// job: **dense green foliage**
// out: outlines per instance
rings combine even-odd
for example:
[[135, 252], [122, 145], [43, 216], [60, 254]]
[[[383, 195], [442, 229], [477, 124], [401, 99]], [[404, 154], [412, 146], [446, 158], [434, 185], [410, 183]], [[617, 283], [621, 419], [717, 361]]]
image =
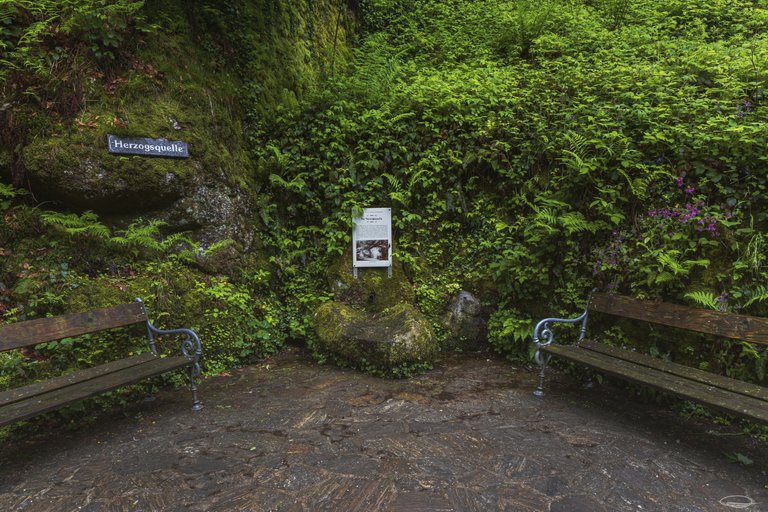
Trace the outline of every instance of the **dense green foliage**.
[[[408, 267], [421, 307], [436, 319], [450, 294], [460, 287], [479, 293], [497, 312], [492, 316], [489, 337], [500, 352], [525, 350], [532, 319], [552, 313], [576, 313], [593, 285], [641, 296], [693, 301], [720, 309], [764, 314], [766, 199], [766, 82], [768, 78], [768, 13], [765, 2], [643, 1], [419, 1], [373, 0], [361, 4], [365, 35], [356, 51], [354, 71], [308, 101], [302, 110], [287, 110], [265, 124], [257, 141], [260, 167], [269, 171], [275, 209], [265, 213], [283, 268], [294, 268], [304, 261], [332, 260], [348, 246], [351, 210], [367, 206], [393, 206], [396, 232], [396, 258]], [[713, 355], [685, 345], [663, 348], [723, 369], [738, 359], [741, 374], [762, 381], [766, 355], [748, 346], [735, 346], [726, 354]]]
[[[525, 358], [533, 320], [546, 315], [576, 313], [592, 287], [765, 316], [766, 311], [767, 173], [768, 2], [761, 0], [540, 0], [364, 0], [344, 4], [330, 17], [326, 2], [233, 1], [143, 2], [96, 0], [0, 1], [0, 170], [19, 186], [25, 165], [46, 170], [55, 148], [77, 148], [54, 159], [64, 172], [108, 131], [131, 136], [138, 125], [154, 136], [172, 136], [168, 113], [182, 112], [201, 169], [247, 191], [257, 209], [264, 246], [215, 272], [206, 267], [206, 252], [230, 255], [226, 241], [205, 248], [186, 233], [171, 233], [158, 220], [114, 218], [91, 212], [49, 212], [16, 188], [0, 184], [0, 258], [0, 313], [8, 321], [121, 302], [141, 295], [158, 315], [198, 329], [208, 345], [205, 369], [211, 374], [265, 355], [290, 338], [315, 346], [311, 319], [319, 304], [334, 297], [333, 270], [348, 259], [351, 212], [370, 206], [392, 206], [396, 262], [402, 265], [421, 311], [429, 318], [444, 347], [453, 346], [439, 323], [448, 302], [462, 289], [474, 292], [491, 312], [488, 339], [499, 353]], [[652, 332], [641, 341], [616, 327], [605, 332], [606, 339], [764, 383], [767, 357], [764, 351], [740, 342], [718, 349]], [[40, 376], [43, 365], [13, 357], [3, 361], [7, 381]], [[73, 366], [98, 343], [66, 342], [70, 356], [60, 366]], [[183, 171], [156, 160], [152, 175], [192, 175], [200, 169], [191, 165]], [[347, 70], [349, 34], [354, 18], [347, 6], [355, 6], [360, 35]], [[137, 350], [140, 339], [121, 348]]]

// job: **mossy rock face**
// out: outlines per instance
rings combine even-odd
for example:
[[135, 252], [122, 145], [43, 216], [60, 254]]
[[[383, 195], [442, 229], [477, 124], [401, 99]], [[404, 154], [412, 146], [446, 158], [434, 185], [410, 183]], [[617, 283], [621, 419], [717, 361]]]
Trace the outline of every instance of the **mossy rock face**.
[[392, 270], [392, 278], [388, 277], [387, 268], [368, 268], [358, 269], [358, 278], [354, 277], [352, 273], [352, 256], [350, 250], [330, 267], [328, 279], [331, 287], [335, 294], [335, 300], [373, 313], [377, 313], [402, 303], [413, 303], [415, 298], [413, 288], [403, 272], [402, 267], [398, 262], [394, 262]]
[[174, 230], [196, 232], [196, 238], [204, 248], [220, 240], [236, 240], [238, 251], [248, 251], [262, 247], [254, 229], [258, 224], [256, 217], [256, 211], [249, 194], [237, 187], [231, 187], [222, 182], [207, 184], [202, 182], [202, 179], [194, 179], [196, 184], [190, 195], [182, 198], [169, 207], [152, 215], [165, 222]]
[[80, 279], [77, 286], [68, 291], [65, 298], [67, 312], [77, 312], [133, 302], [136, 298], [140, 298], [147, 304], [149, 315], [157, 315], [162, 311], [166, 312], [170, 323], [161, 322], [162, 327], [170, 328], [172, 323], [188, 327], [200, 320], [199, 316], [203, 306], [203, 300], [200, 294], [195, 291], [195, 284], [205, 278], [203, 274], [187, 267], [181, 267], [173, 270], [167, 270], [160, 276], [140, 273], [132, 278], [104, 276]]
[[27, 176], [35, 193], [44, 199], [54, 199], [76, 209], [87, 209], [105, 213], [143, 212], [176, 201], [184, 192], [186, 182], [196, 166], [194, 162], [142, 157], [122, 157], [106, 154], [106, 142], [85, 144], [76, 138], [61, 137], [37, 140], [25, 147], [24, 154]]
[[39, 198], [54, 200], [76, 210], [92, 210], [105, 215], [144, 215], [164, 221], [169, 231], [193, 231], [204, 246], [226, 239], [236, 240], [242, 249], [249, 250], [255, 243], [255, 213], [250, 194], [228, 183], [226, 179], [213, 177], [203, 163], [193, 158], [186, 160], [136, 156], [125, 157], [106, 154], [106, 141], [101, 148], [95, 143], [88, 146], [72, 142], [76, 138], [70, 140], [61, 138], [39, 140], [27, 146], [24, 151], [28, 177], [32, 188]]
[[395, 368], [422, 363], [430, 363], [437, 351], [437, 343], [427, 321], [415, 307], [409, 304], [400, 304], [374, 315], [370, 315], [337, 302], [327, 302], [318, 308], [314, 317], [315, 327], [321, 349], [332, 356], [338, 362], [362, 369], [372, 369], [388, 373]]
[[[54, 202], [61, 207], [76, 211], [91, 210], [105, 217], [119, 218], [127, 224], [140, 217], [164, 220], [168, 232], [188, 231], [204, 246], [226, 239], [236, 240], [239, 249], [247, 250], [254, 245], [257, 212], [253, 205], [253, 166], [250, 162], [243, 123], [245, 115], [238, 101], [239, 78], [227, 69], [212, 73], [207, 62], [209, 54], [196, 44], [189, 25], [180, 20], [176, 32], [162, 31], [154, 32], [133, 63], [111, 82], [105, 84], [97, 79], [85, 82], [88, 97], [93, 99], [72, 119], [50, 117], [45, 135], [33, 139], [21, 150], [26, 177], [37, 199]], [[108, 133], [124, 138], [147, 138], [185, 141], [189, 148], [189, 158], [176, 158], [109, 154], [107, 146]], [[7, 166], [0, 173], [8, 174]]]
[[[292, 103], [316, 87], [346, 59], [346, 24], [339, 26], [339, 14], [346, 12], [345, 6], [323, 0], [322, 5], [304, 1], [282, 5], [267, 2], [193, 3], [171, 0], [147, 2], [147, 12], [160, 27], [147, 32], [130, 47], [135, 53], [118, 62], [107, 76], [86, 59], [77, 78], [84, 100], [75, 114], [57, 115], [52, 108], [28, 107], [37, 121], [24, 148], [0, 148], [0, 177], [27, 183], [37, 199], [74, 211], [91, 210], [102, 216], [157, 218], [166, 222], [168, 231], [194, 231], [193, 237], [207, 244], [233, 238], [244, 251], [257, 244], [254, 231], [258, 214], [252, 200], [262, 187], [255, 163], [251, 159], [247, 125], [256, 112], [271, 112], [281, 103]], [[180, 140], [189, 144], [189, 158], [113, 155], [107, 151], [107, 134], [128, 138]], [[18, 151], [23, 171], [22, 178], [11, 176], [12, 154]]]

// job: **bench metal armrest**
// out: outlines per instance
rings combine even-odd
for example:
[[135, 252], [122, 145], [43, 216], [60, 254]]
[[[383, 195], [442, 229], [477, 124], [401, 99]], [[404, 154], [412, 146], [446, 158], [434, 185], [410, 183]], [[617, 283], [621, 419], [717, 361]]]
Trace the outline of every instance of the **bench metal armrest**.
[[568, 319], [551, 317], [540, 320], [535, 326], [533, 334], [533, 341], [536, 346], [535, 359], [540, 366], [539, 384], [534, 394], [540, 397], [544, 397], [544, 382], [545, 368], [551, 356], [543, 351], [542, 353], [542, 348], [546, 347], [554, 342], [554, 333], [550, 325], [557, 323], [564, 323], [575, 324], [581, 322], [580, 334], [578, 339], [577, 344], [585, 339], [588, 319], [588, 311], [592, 296], [597, 290], [593, 289], [589, 296], [583, 313], [575, 318]]
[[586, 307], [584, 312], [576, 318], [569, 319], [555, 318], [546, 318], [538, 322], [534, 328], [533, 339], [537, 349], [534, 358], [540, 367], [539, 380], [539, 384], [533, 395], [544, 397], [544, 383], [545, 369], [551, 356], [549, 354], [542, 352], [542, 348], [551, 344], [554, 340], [554, 333], [551, 328], [551, 324], [556, 323], [568, 323], [572, 324], [581, 322], [582, 324], [579, 338], [577, 343], [582, 341], [585, 337], [588, 314]]
[[539, 321], [534, 328], [533, 337], [533, 341], [539, 349], [551, 344], [554, 340], [554, 333], [551, 328], [551, 324], [556, 323], [568, 323], [572, 324], [581, 322], [582, 324], [579, 337], [578, 342], [582, 341], [585, 337], [588, 317], [588, 311], [586, 308], [583, 313], [577, 317], [572, 319], [554, 318], [546, 318]]
[[556, 323], [582, 323], [579, 337], [577, 343], [585, 339], [586, 334], [589, 306], [593, 295], [597, 292], [597, 288], [594, 288], [587, 299], [586, 305], [583, 313], [577, 317], [572, 319], [552, 318], [546, 318], [538, 322], [534, 328], [533, 337], [533, 343], [540, 349], [553, 343], [554, 339], [554, 334], [551, 328], [551, 324]]
[[[200, 375], [200, 369], [199, 361], [202, 354], [202, 346], [198, 336], [193, 330], [184, 328], [164, 330], [155, 327], [148, 318], [146, 322], [150, 348], [153, 354], [157, 355], [157, 351], [155, 341], [155, 335], [186, 335], [181, 344], [181, 353], [192, 361], [194, 375]], [[134, 300], [143, 304], [139, 297]]]

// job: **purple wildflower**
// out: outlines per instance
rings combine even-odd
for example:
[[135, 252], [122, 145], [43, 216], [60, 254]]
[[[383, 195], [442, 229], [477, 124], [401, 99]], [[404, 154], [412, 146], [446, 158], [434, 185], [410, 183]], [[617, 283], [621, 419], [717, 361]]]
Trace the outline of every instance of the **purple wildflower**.
[[719, 304], [719, 311], [724, 313], [725, 309], [725, 305], [727, 301], [729, 294], [728, 292], [724, 292], [716, 299]]

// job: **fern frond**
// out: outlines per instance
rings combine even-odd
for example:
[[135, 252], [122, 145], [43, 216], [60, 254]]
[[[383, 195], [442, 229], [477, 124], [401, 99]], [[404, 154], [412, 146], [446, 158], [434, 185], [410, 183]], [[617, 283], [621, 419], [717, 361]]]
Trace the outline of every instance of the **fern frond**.
[[552, 228], [553, 228], [559, 224], [559, 217], [557, 211], [551, 208], [546, 207], [544, 208], [540, 208], [536, 213], [535, 220]]
[[280, 176], [276, 174], [270, 174], [269, 179], [270, 183], [275, 186], [277, 186], [283, 188], [288, 188], [289, 185], [287, 181]]
[[704, 291], [694, 291], [694, 292], [685, 293], [684, 297], [692, 300], [696, 303], [707, 308], [715, 310], [719, 310], [720, 304], [717, 299], [717, 298], [712, 292]]
[[656, 284], [660, 284], [668, 282], [675, 280], [675, 275], [669, 272], [663, 271], [656, 275], [652, 282]]
[[404, 205], [408, 204], [407, 203], [407, 195], [401, 192], [391, 192], [390, 191], [389, 196], [392, 201], [398, 202]]
[[566, 141], [568, 142], [569, 150], [565, 150], [578, 159], [583, 160], [587, 158], [588, 154], [588, 148], [590, 144], [590, 140], [586, 137], [575, 132], [568, 132], [565, 136]]
[[402, 190], [400, 180], [395, 176], [389, 173], [382, 173], [382, 177], [387, 180], [389, 185], [394, 192], [399, 192]]
[[428, 172], [427, 169], [421, 169], [414, 173], [411, 177], [409, 181], [408, 188], [409, 191], [413, 189], [417, 184], [422, 185], [426, 184], [428, 180], [426, 176]]
[[138, 222], [133, 223], [129, 225], [128, 229], [124, 231], [122, 235], [110, 238], [110, 243], [119, 246], [132, 248], [136, 250], [162, 251], [163, 247], [159, 240], [160, 234], [159, 227], [165, 225], [165, 222], [157, 220], [153, 220], [145, 224]]
[[212, 244], [207, 248], [206, 248], [204, 252], [205, 256], [209, 256], [220, 250], [230, 246], [234, 244], [234, 240], [230, 239], [225, 239], [216, 242]]
[[306, 187], [306, 182], [304, 179], [305, 173], [301, 173], [289, 181], [276, 174], [270, 174], [269, 179], [271, 184], [278, 187], [296, 192], [302, 192]]
[[160, 246], [163, 251], [167, 252], [173, 249], [179, 250], [180, 247], [185, 247], [185, 250], [195, 249], [195, 242], [190, 238], [188, 232], [178, 232], [169, 235], [160, 242]]
[[283, 152], [276, 146], [271, 144], [266, 147], [271, 151], [278, 169], [282, 169], [287, 159]]
[[593, 224], [588, 222], [580, 212], [568, 212], [560, 216], [559, 221], [568, 235], [570, 235], [585, 231], [595, 232], [597, 228]]
[[675, 254], [679, 254], [680, 251], [672, 250], [668, 252], [659, 252], [656, 256], [658, 262], [662, 268], [670, 270], [675, 275], [679, 274], [685, 271], [685, 267], [675, 258]]
[[81, 235], [90, 236], [101, 239], [109, 239], [111, 235], [110, 230], [103, 224], [99, 220], [98, 216], [91, 211], [87, 211], [80, 215], [73, 213], [67, 214], [56, 212], [46, 212], [41, 214], [40, 219], [45, 224], [60, 230], [69, 235], [77, 236]]
[[762, 285], [758, 285], [755, 290], [752, 291], [752, 295], [743, 305], [744, 308], [746, 308], [753, 304], [757, 302], [761, 302], [768, 301], [768, 287]]
[[[536, 203], [546, 206], [556, 208], [564, 208], [569, 206], [568, 203], [551, 198], [547, 197], [536, 197]], [[534, 210], [536, 210], [537, 206], [533, 206]]]

